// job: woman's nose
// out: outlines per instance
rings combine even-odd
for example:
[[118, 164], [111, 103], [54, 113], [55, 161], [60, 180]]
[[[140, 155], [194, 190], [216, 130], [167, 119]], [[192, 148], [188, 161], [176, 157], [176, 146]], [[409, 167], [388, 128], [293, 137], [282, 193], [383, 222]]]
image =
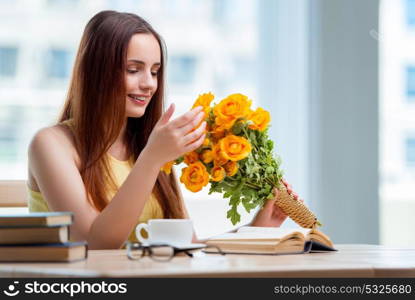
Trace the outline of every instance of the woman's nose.
[[140, 80], [139, 85], [140, 88], [143, 89], [149, 89], [154, 90], [157, 85], [157, 77], [154, 76], [150, 73], [152, 72], [146, 72]]

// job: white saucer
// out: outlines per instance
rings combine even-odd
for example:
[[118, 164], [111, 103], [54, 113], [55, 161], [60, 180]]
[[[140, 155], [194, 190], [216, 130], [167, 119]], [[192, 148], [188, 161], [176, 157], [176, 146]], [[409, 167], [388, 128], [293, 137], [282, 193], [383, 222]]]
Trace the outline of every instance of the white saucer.
[[[180, 243], [174, 244], [176, 243], [168, 243], [168, 245], [170, 245], [180, 250], [189, 250], [198, 249], [206, 247], [206, 244], [200, 243], [178, 244]], [[150, 246], [153, 245], [157, 245], [161, 243], [151, 243], [151, 242], [147, 244], [144, 245]]]
[[198, 243], [191, 243], [189, 244], [171, 244], [176, 248], [182, 250], [190, 250], [203, 248], [207, 246], [206, 244]]

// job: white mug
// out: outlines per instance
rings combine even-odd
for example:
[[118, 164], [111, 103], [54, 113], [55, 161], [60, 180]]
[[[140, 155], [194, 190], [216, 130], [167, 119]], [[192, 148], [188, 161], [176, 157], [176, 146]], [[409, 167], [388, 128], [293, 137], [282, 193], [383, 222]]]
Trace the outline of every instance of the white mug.
[[[142, 243], [146, 244], [157, 243], [163, 243], [170, 244], [174, 246], [180, 246], [187, 245], [191, 244], [192, 240], [193, 232], [193, 225], [191, 219], [152, 219], [148, 221], [148, 225], [147, 223], [141, 223], [137, 225], [135, 231], [137, 239]], [[144, 238], [141, 233], [142, 229], [146, 230], [148, 234], [148, 238]]]

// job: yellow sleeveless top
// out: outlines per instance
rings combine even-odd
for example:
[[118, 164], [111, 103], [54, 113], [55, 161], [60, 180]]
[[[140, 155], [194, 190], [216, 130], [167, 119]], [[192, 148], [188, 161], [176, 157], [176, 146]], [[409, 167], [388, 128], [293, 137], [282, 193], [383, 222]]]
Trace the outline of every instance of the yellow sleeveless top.
[[[127, 177], [132, 167], [129, 161], [121, 161], [116, 159], [110, 155], [108, 155], [115, 182], [117, 187], [120, 187]], [[155, 196], [151, 193], [150, 199], [146, 203], [137, 223], [147, 223], [149, 219], [158, 219], [163, 218], [163, 213], [161, 208]], [[46, 212], [50, 211], [47, 203], [40, 192], [33, 191], [28, 187], [29, 199], [28, 203], [29, 205], [29, 212]], [[128, 240], [131, 241], [137, 241], [134, 228], [130, 234]], [[108, 189], [109, 200], [110, 198], [111, 200], [117, 191], [112, 190]]]

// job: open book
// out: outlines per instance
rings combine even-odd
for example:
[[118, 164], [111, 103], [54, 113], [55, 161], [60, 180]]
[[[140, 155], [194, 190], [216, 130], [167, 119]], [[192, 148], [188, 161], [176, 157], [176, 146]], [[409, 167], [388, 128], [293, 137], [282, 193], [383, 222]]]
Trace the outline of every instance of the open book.
[[[290, 254], [299, 253], [318, 252], [335, 251], [334, 246], [329, 237], [320, 231], [313, 229], [307, 229], [301, 228], [291, 229], [268, 227], [257, 227], [245, 226], [240, 228], [234, 233], [227, 233], [213, 237], [206, 242], [206, 244], [219, 247], [223, 253], [248, 254]], [[205, 252], [212, 253], [217, 252], [214, 248], [206, 248]]]

